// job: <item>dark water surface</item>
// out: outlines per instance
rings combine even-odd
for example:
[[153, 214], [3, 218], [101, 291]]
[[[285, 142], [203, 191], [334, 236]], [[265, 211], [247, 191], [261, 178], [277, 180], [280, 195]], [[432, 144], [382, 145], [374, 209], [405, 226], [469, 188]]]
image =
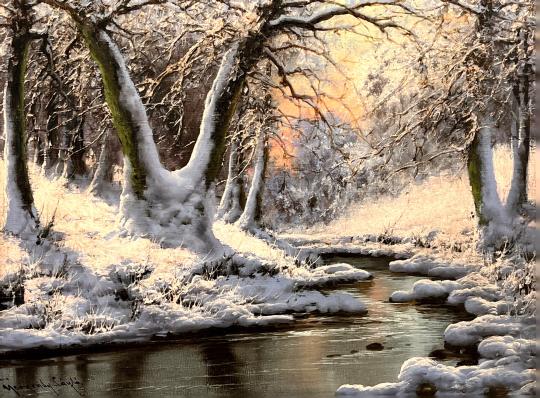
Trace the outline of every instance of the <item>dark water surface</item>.
[[[71, 380], [82, 384], [74, 386], [86, 397], [150, 397], [305, 398], [333, 397], [336, 389], [343, 383], [373, 384], [396, 380], [403, 361], [414, 356], [426, 356], [433, 350], [443, 347], [442, 334], [448, 324], [469, 318], [464, 314], [448, 308], [433, 306], [418, 306], [387, 303], [388, 298], [393, 291], [410, 288], [420, 277], [393, 274], [388, 271], [388, 259], [332, 257], [328, 262], [346, 262], [372, 272], [374, 279], [339, 288], [360, 298], [367, 304], [369, 313], [363, 316], [313, 316], [300, 320], [288, 330], [233, 334], [142, 346], [123, 350], [119, 352], [91, 353], [38, 360], [5, 360], [0, 362], [0, 382], [21, 385], [66, 381]], [[80, 394], [69, 386], [53, 387], [56, 392], [49, 387], [19, 390], [20, 396], [59, 397], [76, 397]], [[369, 343], [380, 343], [385, 347], [381, 352], [365, 349]], [[4, 388], [0, 385], [0, 397], [17, 397], [15, 393]]]

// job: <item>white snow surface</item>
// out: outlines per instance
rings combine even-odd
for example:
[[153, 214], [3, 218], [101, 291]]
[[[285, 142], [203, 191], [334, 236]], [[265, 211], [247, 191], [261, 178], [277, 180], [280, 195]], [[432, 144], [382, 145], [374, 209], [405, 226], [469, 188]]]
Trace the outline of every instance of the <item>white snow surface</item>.
[[360, 385], [342, 385], [337, 391], [337, 395], [361, 397], [386, 396], [415, 396], [418, 388], [426, 383], [436, 388], [436, 396], [447, 397], [483, 396], [491, 388], [505, 388], [511, 392], [510, 396], [535, 395], [535, 376], [537, 344], [534, 337], [527, 339], [508, 336], [493, 336], [487, 338], [480, 343], [478, 349], [481, 358], [478, 365], [454, 367], [445, 365], [428, 358], [412, 358], [403, 363], [397, 383], [383, 383], [372, 387]]
[[434, 257], [418, 254], [407, 259], [401, 260], [397, 260], [390, 262], [389, 267], [392, 272], [410, 273], [419, 274], [447, 279], [457, 279], [462, 277], [475, 270], [475, 266], [456, 263], [450, 263], [446, 261], [440, 260]]
[[407, 291], [396, 291], [391, 294], [390, 299], [391, 302], [402, 303], [417, 300], [438, 299], [445, 298], [454, 290], [461, 286], [458, 282], [446, 280], [444, 281], [434, 281], [425, 279], [415, 282], [411, 290]]
[[490, 388], [505, 387], [512, 391], [519, 390], [527, 386], [535, 380], [534, 362], [523, 363], [517, 355], [510, 355], [498, 359], [486, 360], [477, 366], [466, 366], [456, 367], [448, 366], [427, 358], [412, 358], [406, 361], [402, 366], [397, 383], [385, 383], [370, 387], [359, 385], [342, 385], [337, 391], [337, 395], [343, 395], [361, 397], [386, 396], [415, 396], [418, 388], [425, 383], [435, 387], [437, 391], [437, 396], [468, 396], [485, 394]]
[[478, 317], [471, 321], [464, 321], [449, 325], [444, 333], [444, 337], [445, 341], [453, 346], [463, 347], [464, 346], [470, 346], [481, 341], [483, 338], [491, 336], [519, 336], [523, 335], [532, 338], [535, 333], [535, 324], [530, 324], [530, 320], [524, 319], [509, 315], [491, 315], [489, 314]]
[[[26, 242], [26, 250], [32, 254], [25, 284], [25, 303], [0, 311], [0, 353], [39, 347], [55, 349], [74, 345], [83, 346], [104, 343], [121, 343], [147, 340], [156, 335], [162, 336], [195, 331], [210, 328], [225, 328], [237, 325], [245, 327], [294, 322], [291, 313], [304, 312], [333, 313], [337, 312], [364, 313], [367, 307], [351, 294], [340, 292], [321, 293], [316, 287], [332, 283], [347, 282], [370, 278], [370, 274], [346, 264], [336, 264], [315, 268], [295, 265], [292, 259], [288, 266], [268, 264], [255, 257], [249, 258], [238, 255], [233, 259], [240, 269], [239, 275], [204, 273], [204, 262], [185, 265], [157, 273], [152, 265], [125, 262], [94, 270], [80, 264], [77, 253], [68, 252], [45, 239], [42, 245], [36, 246], [34, 242]], [[6, 275], [0, 283], [16, 282], [16, 275]]]

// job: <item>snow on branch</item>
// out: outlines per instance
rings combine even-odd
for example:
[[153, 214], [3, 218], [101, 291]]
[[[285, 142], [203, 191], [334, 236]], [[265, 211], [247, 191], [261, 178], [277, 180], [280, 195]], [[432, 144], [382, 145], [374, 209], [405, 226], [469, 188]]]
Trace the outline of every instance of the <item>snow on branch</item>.
[[360, 12], [359, 9], [371, 6], [383, 5], [399, 7], [414, 14], [414, 10], [403, 4], [398, 0], [385, 0], [371, 1], [361, 1], [351, 6], [341, 5], [336, 5], [327, 7], [316, 12], [309, 16], [297, 16], [283, 15], [274, 20], [270, 21], [269, 25], [275, 28], [295, 27], [313, 30], [319, 30], [318, 24], [329, 20], [337, 16], [350, 15], [368, 22], [383, 30], [390, 27], [401, 28], [400, 26], [390, 21], [384, 21], [380, 18], [372, 17]]
[[476, 7], [473, 5], [469, 3], [464, 2], [460, 0], [443, 0], [443, 2], [446, 2], [457, 6], [471, 13], [478, 15], [482, 14], [483, 11], [482, 8]]

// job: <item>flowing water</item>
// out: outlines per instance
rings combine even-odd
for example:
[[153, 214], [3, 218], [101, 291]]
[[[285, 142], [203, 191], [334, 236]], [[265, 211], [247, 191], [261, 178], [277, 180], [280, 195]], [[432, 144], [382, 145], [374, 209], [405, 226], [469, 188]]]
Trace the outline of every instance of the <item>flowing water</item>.
[[[116, 352], [90, 353], [37, 360], [5, 360], [0, 362], [0, 382], [21, 385], [39, 384], [36, 388], [20, 389], [19, 396], [102, 397], [118, 398], [122, 397], [281, 398], [306, 398], [333, 397], [335, 391], [341, 384], [350, 383], [370, 385], [382, 382], [395, 381], [403, 361], [415, 356], [427, 356], [430, 352], [443, 346], [442, 336], [447, 324], [470, 318], [461, 312], [441, 306], [394, 304], [387, 302], [392, 291], [410, 288], [420, 277], [392, 273], [388, 271], [388, 258], [349, 258], [331, 257], [326, 262], [347, 262], [372, 273], [375, 278], [338, 288], [355, 295], [366, 303], [369, 313], [361, 316], [310, 316], [299, 320], [289, 328], [246, 333], [231, 333], [218, 336], [192, 337], [173, 342], [149, 344]], [[17, 397], [15, 393], [1, 388], [0, 397]], [[382, 344], [382, 350], [370, 350], [365, 347], [372, 343]], [[54, 386], [69, 381], [78, 383], [73, 386]], [[445, 362], [455, 363], [456, 359]]]

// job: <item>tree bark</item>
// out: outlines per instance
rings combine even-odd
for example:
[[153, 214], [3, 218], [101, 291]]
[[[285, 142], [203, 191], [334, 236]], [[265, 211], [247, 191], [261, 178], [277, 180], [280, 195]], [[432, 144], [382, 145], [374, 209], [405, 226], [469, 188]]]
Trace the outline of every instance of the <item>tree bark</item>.
[[[527, 188], [528, 168], [530, 149], [531, 107], [530, 106], [530, 85], [529, 76], [531, 71], [528, 59], [526, 59], [524, 65], [514, 89], [517, 105], [517, 127], [512, 135], [513, 163], [513, 173], [510, 191], [509, 192], [506, 206], [509, 211], [514, 214], [518, 213], [520, 209], [528, 200]], [[524, 50], [526, 54], [528, 43], [526, 31], [520, 41], [526, 46]]]
[[256, 34], [252, 34], [233, 46], [223, 57], [220, 67], [207, 98], [199, 135], [192, 154], [188, 163], [183, 170], [193, 176], [194, 181], [204, 182], [206, 189], [210, 188], [217, 178], [221, 168], [225, 150], [226, 137], [231, 121], [234, 116], [241, 97], [247, 74], [258, 61], [262, 53], [262, 38]]
[[124, 159], [125, 184], [129, 184], [129, 188], [137, 199], [145, 199], [144, 193], [148, 185], [147, 177], [162, 169], [145, 110], [139, 95], [130, 77], [119, 49], [106, 32], [97, 26], [79, 21], [77, 25], [92, 56], [99, 68], [104, 86], [105, 98], [112, 115], [113, 122], [121, 143]]
[[93, 176], [92, 180], [87, 191], [97, 196], [103, 194], [106, 183], [112, 180], [112, 157], [110, 153], [109, 136], [110, 132], [107, 130], [104, 134], [99, 157], [96, 169]]
[[84, 159], [85, 154], [84, 139], [84, 131], [85, 119], [83, 115], [82, 117], [76, 117], [73, 123], [71, 124], [73, 128], [70, 128], [68, 132], [69, 138], [68, 158], [69, 170], [67, 177], [71, 178], [75, 176], [84, 176], [87, 172], [87, 168]]
[[27, 66], [29, 45], [32, 39], [29, 25], [25, 24], [26, 20], [20, 20], [17, 25], [19, 30], [14, 32], [10, 45], [11, 54], [8, 60], [8, 74], [4, 94], [4, 135], [5, 139], [4, 156], [6, 167], [6, 186], [7, 212], [4, 230], [16, 234], [21, 234], [29, 229], [34, 230], [39, 224], [28, 173], [27, 162], [26, 117], [24, 106], [24, 85]]
[[479, 226], [486, 226], [491, 222], [502, 218], [504, 209], [503, 208], [498, 194], [493, 163], [493, 157], [491, 141], [492, 137], [492, 130], [494, 127], [494, 122], [490, 116], [486, 116], [480, 120], [481, 125], [476, 133], [469, 149], [468, 162], [468, 173]]
[[252, 181], [244, 210], [238, 221], [238, 224], [241, 229], [248, 230], [253, 230], [259, 226], [262, 218], [262, 207], [264, 184], [264, 179], [268, 160], [267, 137], [264, 126], [260, 131], [257, 140], [255, 154], [255, 166]]
[[244, 181], [242, 169], [243, 164], [243, 160], [241, 143], [242, 139], [237, 135], [231, 140], [228, 170], [228, 174], [225, 188], [216, 217], [228, 223], [232, 223], [236, 222], [242, 213], [246, 203], [246, 195], [244, 189]]
[[59, 148], [60, 144], [59, 137], [59, 126], [58, 115], [56, 109], [57, 94], [53, 92], [46, 106], [45, 110], [47, 118], [46, 127], [46, 137], [45, 164], [45, 168], [48, 169], [55, 167], [59, 159]]

